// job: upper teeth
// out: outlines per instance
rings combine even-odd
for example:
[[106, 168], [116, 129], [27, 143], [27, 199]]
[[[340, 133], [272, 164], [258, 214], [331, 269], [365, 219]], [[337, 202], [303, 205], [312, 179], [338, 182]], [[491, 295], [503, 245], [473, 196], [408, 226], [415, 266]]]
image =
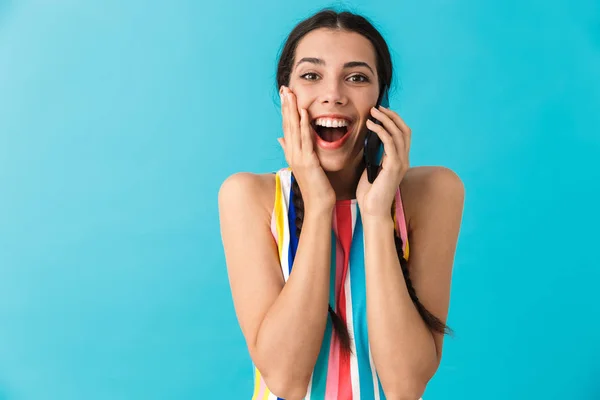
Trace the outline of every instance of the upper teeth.
[[315, 124], [316, 125], [327, 127], [343, 127], [348, 126], [348, 121], [341, 119], [323, 118], [320, 118], [316, 119]]

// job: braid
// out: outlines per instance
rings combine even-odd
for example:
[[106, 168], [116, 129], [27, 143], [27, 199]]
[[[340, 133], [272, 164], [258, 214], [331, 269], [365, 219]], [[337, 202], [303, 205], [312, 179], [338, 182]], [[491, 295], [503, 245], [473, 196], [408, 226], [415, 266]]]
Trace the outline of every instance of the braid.
[[404, 278], [406, 283], [407, 289], [411, 299], [425, 323], [433, 331], [445, 334], [451, 334], [452, 330], [448, 327], [438, 318], [426, 309], [422, 304], [418, 298], [409, 275], [408, 264], [407, 260], [404, 257], [402, 240], [399, 236], [394, 234], [395, 244]]
[[[452, 330], [439, 319], [425, 308], [418, 298], [410, 277], [408, 267], [408, 261], [404, 258], [403, 242], [400, 236], [395, 232], [394, 235], [395, 245], [403, 275], [406, 283], [408, 293], [423, 320], [432, 331], [445, 334], [451, 334]], [[342, 349], [350, 352], [350, 339], [348, 330], [345, 322], [329, 305], [328, 309], [332, 322], [333, 328], [341, 343]], [[300, 238], [304, 215], [304, 204], [301, 192], [299, 186], [292, 173], [292, 181], [293, 203], [295, 208], [296, 216], [295, 222], [296, 228], [296, 236]], [[395, 199], [391, 209], [392, 217], [395, 213]]]
[[[429, 328], [432, 331], [444, 334], [452, 334], [452, 330], [448, 327], [438, 318], [426, 309], [419, 300], [409, 275], [408, 262], [404, 255], [402, 238], [397, 234], [395, 229], [394, 237], [395, 245], [402, 271], [409, 295], [421, 317]], [[392, 216], [395, 220], [396, 199], [394, 199], [392, 203], [392, 208], [391, 210]]]
[[[333, 328], [340, 341], [342, 349], [350, 352], [350, 339], [348, 330], [346, 326], [346, 322], [332, 309], [331, 305], [328, 306], [329, 315], [331, 319]], [[299, 239], [303, 222], [304, 212], [304, 203], [299, 186], [296, 180], [294, 179], [292, 173], [292, 182], [293, 202], [295, 209], [296, 217], [295, 221], [296, 229], [296, 235]]]

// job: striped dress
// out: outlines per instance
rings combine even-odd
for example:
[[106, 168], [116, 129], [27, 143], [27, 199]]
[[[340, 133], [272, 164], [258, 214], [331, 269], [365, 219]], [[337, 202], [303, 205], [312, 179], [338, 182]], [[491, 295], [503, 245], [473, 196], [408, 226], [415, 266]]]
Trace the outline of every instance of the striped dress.
[[[323, 341], [304, 400], [384, 400], [385, 396], [375, 370], [370, 349], [367, 327], [363, 229], [357, 202], [353, 199], [337, 201], [333, 213], [331, 241], [330, 305], [346, 323], [351, 339], [351, 355], [341, 351], [340, 343], [332, 329], [331, 319], [328, 317]], [[280, 263], [285, 281], [289, 278], [298, 242], [295, 226], [295, 212], [291, 187], [292, 179], [290, 168], [283, 168], [276, 172], [276, 194], [271, 223], [271, 230], [278, 247]], [[399, 189], [395, 196], [394, 221], [396, 232], [400, 232], [406, 258], [409, 252], [406, 224]], [[278, 400], [278, 397], [270, 392], [261, 376], [260, 372], [254, 365], [254, 391], [252, 400]]]

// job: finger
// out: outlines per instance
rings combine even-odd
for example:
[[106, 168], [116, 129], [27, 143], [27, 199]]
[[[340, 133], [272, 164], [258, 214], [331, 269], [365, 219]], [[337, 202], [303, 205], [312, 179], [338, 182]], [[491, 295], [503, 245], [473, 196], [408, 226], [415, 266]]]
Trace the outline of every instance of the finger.
[[283, 105], [282, 108], [285, 118], [285, 127], [284, 140], [285, 146], [286, 158], [288, 165], [292, 166], [295, 154], [299, 154], [299, 150], [295, 144], [294, 136], [296, 136], [294, 123], [290, 120], [293, 118], [290, 105], [290, 99], [286, 92], [286, 88], [284, 85], [282, 88], [282, 101]]
[[309, 118], [308, 113], [306, 109], [302, 108], [300, 111], [301, 120], [300, 123], [301, 132], [302, 150], [305, 152], [311, 153], [313, 150], [314, 142], [313, 144], [311, 128], [309, 122]]
[[391, 135], [385, 130], [382, 126], [375, 123], [370, 120], [367, 120], [367, 125], [368, 129], [376, 133], [381, 140], [383, 144], [386, 158], [390, 158], [394, 159], [398, 158], [398, 154], [395, 142]]
[[399, 137], [397, 149], [401, 162], [404, 166], [404, 168], [408, 168], [409, 162], [409, 152], [411, 140], [411, 130], [399, 115], [395, 112], [387, 108], [380, 106], [379, 112], [380, 111], [393, 121], [395, 126], [399, 129], [401, 133], [398, 137]]
[[404, 135], [405, 143], [407, 150], [410, 146], [412, 132], [409, 126], [405, 122], [397, 113], [390, 109], [384, 108], [386, 107], [381, 107], [381, 111], [391, 118], [394, 122], [401, 130]]
[[290, 134], [289, 129], [289, 119], [287, 115], [286, 98], [282, 91], [280, 94], [281, 100], [282, 125], [283, 135], [284, 133], [284, 139], [287, 143], [291, 143], [289, 138]]
[[284, 93], [286, 94], [287, 114], [289, 122], [290, 133], [291, 139], [291, 144], [295, 150], [301, 150], [302, 146], [300, 134], [300, 119], [299, 115], [295, 96], [289, 88], [285, 88]]
[[372, 108], [371, 111], [372, 116], [382, 123], [385, 129], [389, 132], [396, 144], [400, 151], [406, 147], [404, 136], [404, 134], [400, 128], [392, 118], [386, 113], [376, 108]]

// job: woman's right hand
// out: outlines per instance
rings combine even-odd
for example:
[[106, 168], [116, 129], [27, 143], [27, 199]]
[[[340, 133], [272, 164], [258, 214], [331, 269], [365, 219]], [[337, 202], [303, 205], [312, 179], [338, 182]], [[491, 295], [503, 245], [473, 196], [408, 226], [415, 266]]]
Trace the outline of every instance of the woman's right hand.
[[305, 206], [305, 210], [314, 209], [322, 211], [333, 209], [336, 199], [335, 193], [324, 171], [314, 150], [314, 145], [308, 113], [306, 109], [298, 109], [295, 94], [288, 88], [283, 85], [280, 89], [282, 116], [282, 124], [284, 137], [277, 139], [283, 149], [287, 161], [301, 190]]

